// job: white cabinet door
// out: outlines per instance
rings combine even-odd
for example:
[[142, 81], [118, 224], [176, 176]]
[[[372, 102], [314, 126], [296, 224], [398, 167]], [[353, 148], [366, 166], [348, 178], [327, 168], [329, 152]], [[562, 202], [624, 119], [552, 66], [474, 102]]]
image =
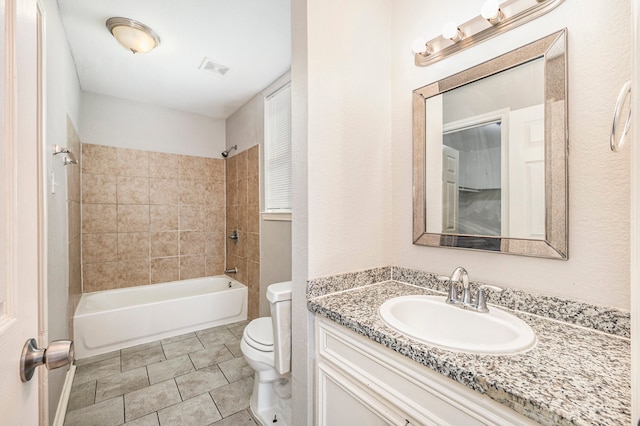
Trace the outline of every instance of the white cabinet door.
[[39, 159], [40, 145], [38, 127], [38, 65], [37, 61], [38, 13], [35, 0], [0, 0], [0, 43], [2, 50], [0, 57], [0, 165], [0, 259], [0, 424], [30, 426], [45, 422], [46, 417], [39, 418], [39, 393], [39, 376], [38, 372], [30, 382], [22, 383], [19, 374], [19, 362], [22, 348], [27, 338], [38, 338], [38, 286], [40, 277], [41, 247], [39, 243], [40, 230]]

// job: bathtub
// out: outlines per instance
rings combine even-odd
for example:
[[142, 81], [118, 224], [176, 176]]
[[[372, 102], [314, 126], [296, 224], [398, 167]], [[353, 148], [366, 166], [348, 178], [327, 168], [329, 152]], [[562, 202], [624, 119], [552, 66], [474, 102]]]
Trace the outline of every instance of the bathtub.
[[73, 318], [75, 355], [80, 359], [197, 330], [247, 319], [247, 300], [248, 294], [246, 286], [226, 276], [215, 276], [195, 279], [83, 294]]

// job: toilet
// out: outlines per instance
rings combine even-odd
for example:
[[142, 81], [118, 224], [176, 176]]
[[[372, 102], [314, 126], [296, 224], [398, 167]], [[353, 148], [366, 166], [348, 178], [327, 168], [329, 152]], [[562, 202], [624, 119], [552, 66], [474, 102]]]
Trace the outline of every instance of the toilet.
[[268, 287], [266, 297], [270, 304], [271, 316], [254, 319], [245, 327], [241, 343], [241, 350], [245, 359], [255, 372], [253, 393], [250, 399], [250, 410], [256, 421], [264, 426], [268, 425], [285, 426], [290, 425], [291, 409], [291, 301], [292, 284], [291, 281], [273, 284]]

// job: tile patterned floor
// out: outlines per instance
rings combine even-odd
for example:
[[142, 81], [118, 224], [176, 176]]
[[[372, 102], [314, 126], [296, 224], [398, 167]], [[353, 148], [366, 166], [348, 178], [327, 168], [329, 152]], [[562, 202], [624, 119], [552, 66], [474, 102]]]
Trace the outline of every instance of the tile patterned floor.
[[155, 426], [183, 425], [188, 426], [256, 426], [248, 410], [249, 400], [253, 387], [253, 370], [247, 365], [240, 350], [240, 340], [244, 327], [249, 322], [245, 321], [177, 336], [77, 361], [77, 368], [64, 424], [70, 426], [116, 426], [120, 425]]

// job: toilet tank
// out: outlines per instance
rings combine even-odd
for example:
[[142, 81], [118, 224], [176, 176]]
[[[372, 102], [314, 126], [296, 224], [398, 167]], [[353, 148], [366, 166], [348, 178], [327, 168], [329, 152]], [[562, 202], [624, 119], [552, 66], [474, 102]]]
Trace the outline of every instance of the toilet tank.
[[288, 281], [269, 285], [266, 296], [270, 304], [270, 309], [273, 327], [274, 343], [274, 366], [281, 375], [289, 372], [291, 367], [291, 304], [292, 282]]

